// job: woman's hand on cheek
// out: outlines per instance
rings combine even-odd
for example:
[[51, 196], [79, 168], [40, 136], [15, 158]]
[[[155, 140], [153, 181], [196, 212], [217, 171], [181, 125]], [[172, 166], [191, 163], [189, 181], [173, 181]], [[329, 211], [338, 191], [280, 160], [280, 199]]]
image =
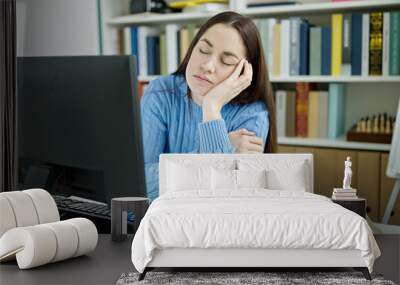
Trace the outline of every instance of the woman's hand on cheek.
[[[242, 59], [238, 64], [230, 76], [213, 88], [205, 95], [203, 102], [203, 106], [207, 108], [211, 108], [214, 110], [220, 111], [224, 105], [231, 101], [231, 100], [237, 96], [251, 84], [253, 73], [252, 67], [250, 63], [246, 60]], [[243, 74], [240, 74], [243, 68]]]

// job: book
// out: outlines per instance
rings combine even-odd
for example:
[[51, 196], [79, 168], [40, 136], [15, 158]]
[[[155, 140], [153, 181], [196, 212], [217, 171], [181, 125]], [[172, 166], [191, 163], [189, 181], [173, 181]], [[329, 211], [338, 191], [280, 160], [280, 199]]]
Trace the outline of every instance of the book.
[[368, 13], [364, 13], [362, 17], [362, 68], [361, 72], [362, 76], [368, 76], [369, 74], [369, 27], [370, 17]]
[[310, 88], [310, 83], [299, 82], [297, 83], [296, 84], [296, 136], [301, 137], [307, 137], [308, 135], [308, 100]]
[[356, 193], [357, 191], [357, 189], [346, 189], [338, 188], [334, 188], [334, 191], [332, 192], [337, 193]]
[[168, 56], [167, 59], [167, 73], [171, 73], [177, 70], [178, 64], [178, 34], [179, 26], [176, 24], [167, 24], [165, 28], [166, 38], [167, 39], [166, 44], [166, 52]]
[[180, 29], [180, 42], [179, 46], [180, 54], [180, 62], [182, 62], [184, 58], [185, 57], [190, 44], [189, 36], [189, 32], [187, 27], [184, 27]]
[[389, 75], [389, 66], [390, 38], [390, 12], [385, 12], [383, 15], [383, 34], [382, 55], [382, 75], [387, 76]]
[[337, 200], [354, 200], [358, 199], [358, 196], [356, 195], [348, 197], [339, 196], [335, 194], [333, 194], [332, 197], [332, 199]]
[[370, 14], [370, 27], [369, 50], [369, 75], [382, 75], [382, 47], [383, 25], [383, 12], [375, 12]]
[[273, 27], [273, 53], [272, 70], [272, 74], [275, 76], [279, 76], [281, 71], [281, 46], [280, 48], [281, 40], [281, 24], [279, 23], [275, 23]]
[[159, 75], [160, 73], [160, 50], [159, 43], [160, 45], [160, 40], [159, 36], [148, 36], [147, 38], [146, 36], [147, 52], [147, 62], [148, 66], [147, 69], [148, 75]]
[[156, 36], [158, 36], [159, 32], [158, 28], [153, 27], [143, 26], [139, 26], [137, 31], [137, 35], [138, 49], [140, 68], [139, 66], [139, 76], [146, 76], [150, 73], [148, 73], [148, 67], [149, 69], [147, 50], [148, 52], [147, 43], [147, 37]]
[[166, 44], [167, 46], [166, 39], [166, 34], [164, 33], [163, 32], [160, 36], [160, 74], [162, 75], [166, 75], [168, 74], [167, 67], [167, 57]]
[[282, 20], [281, 23], [281, 54], [280, 52], [281, 60], [281, 66], [280, 75], [284, 77], [285, 77], [289, 76], [290, 68], [290, 20]]
[[131, 28], [130, 26], [131, 35], [130, 33], [131, 47], [130, 45], [131, 50], [131, 54], [135, 56], [136, 58], [136, 68], [137, 74], [139, 74], [139, 70], [140, 64], [139, 59], [138, 40], [138, 34], [137, 36], [138, 31], [138, 27], [134, 26], [132, 26]]
[[341, 75], [347, 76], [351, 75], [351, 24], [352, 26], [351, 19], [351, 14], [345, 14], [344, 16], [343, 14], [342, 35], [342, 60], [341, 71]]
[[297, 17], [294, 17], [290, 19], [290, 75], [294, 76], [299, 75], [300, 63], [300, 29], [301, 19]]
[[351, 75], [361, 75], [362, 65], [362, 25], [363, 27], [362, 20], [362, 14], [360, 13], [353, 13], [351, 16]]
[[322, 68], [321, 59], [322, 45], [321, 40], [322, 28], [320, 27], [313, 27], [311, 28], [310, 29], [310, 47], [309, 66], [310, 70], [309, 74], [312, 75], [321, 75], [321, 66]]
[[123, 50], [125, 55], [130, 55], [132, 51], [131, 44], [132, 43], [131, 38], [131, 30], [129, 26], [128, 27], [124, 27], [123, 31], [124, 35], [124, 41], [123, 39], [124, 46]]
[[269, 19], [268, 18], [267, 33], [267, 41], [268, 39], [267, 48], [267, 61], [269, 65], [268, 66], [270, 72], [272, 71], [272, 67], [274, 59], [273, 60], [274, 52], [273, 53], [274, 45], [274, 26], [277, 22], [277, 20], [273, 18]]
[[308, 126], [307, 127], [308, 133], [308, 137], [312, 138], [316, 138], [319, 137], [319, 92], [317, 91], [311, 91], [309, 92], [308, 117], [307, 122]]
[[292, 91], [286, 91], [286, 136], [291, 137], [295, 137], [296, 135], [296, 92]]
[[332, 29], [331, 52], [331, 75], [336, 76], [337, 76], [341, 75], [342, 55], [342, 31], [343, 15], [341, 14], [333, 14], [331, 17], [332, 25]]
[[400, 11], [395, 11], [397, 12], [390, 12], [390, 33], [391, 39], [389, 44], [390, 46], [389, 50], [390, 48], [389, 73], [391, 75], [400, 75]]
[[344, 134], [344, 123], [345, 101], [345, 85], [338, 83], [329, 83], [329, 95], [328, 104], [329, 108], [328, 115], [328, 139], [335, 139], [339, 136]]
[[286, 134], [286, 115], [287, 117], [286, 110], [287, 106], [286, 99], [287, 99], [286, 94], [287, 96], [286, 91], [282, 90], [277, 90], [275, 94], [276, 94], [276, 111], [277, 117], [276, 115], [277, 125], [277, 133], [278, 137], [285, 136]]
[[300, 25], [300, 60], [299, 75], [308, 75], [309, 73], [309, 24], [307, 21], [303, 21]]
[[322, 27], [321, 32], [321, 75], [331, 75], [331, 28], [329, 27]]
[[326, 91], [319, 91], [319, 115], [318, 119], [319, 125], [319, 137], [322, 138], [327, 138], [328, 136], [328, 94], [330, 94]]

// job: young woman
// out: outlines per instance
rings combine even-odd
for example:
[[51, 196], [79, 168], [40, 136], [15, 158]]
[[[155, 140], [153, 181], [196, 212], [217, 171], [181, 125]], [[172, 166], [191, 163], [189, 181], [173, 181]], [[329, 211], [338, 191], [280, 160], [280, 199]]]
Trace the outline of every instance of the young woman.
[[158, 197], [158, 163], [160, 153], [251, 153], [276, 152], [276, 133], [275, 110], [271, 86], [263, 54], [261, 40], [257, 29], [252, 20], [234, 12], [223, 12], [211, 18], [202, 26], [189, 47], [185, 57], [177, 71], [170, 75], [160, 77], [152, 81], [146, 89], [141, 102], [142, 129], [143, 135], [147, 193], [151, 201]]

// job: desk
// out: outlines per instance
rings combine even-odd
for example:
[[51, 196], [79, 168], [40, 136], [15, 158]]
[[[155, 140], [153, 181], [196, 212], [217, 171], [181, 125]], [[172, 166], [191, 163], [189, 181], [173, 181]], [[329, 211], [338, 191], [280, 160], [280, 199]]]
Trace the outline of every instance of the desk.
[[129, 236], [124, 242], [111, 242], [111, 234], [100, 234], [96, 249], [88, 255], [62, 261], [27, 270], [19, 270], [16, 261], [9, 262], [0, 264], [0, 285], [17, 284], [111, 284], [115, 284], [122, 273], [135, 271], [130, 256], [133, 236]]
[[[119, 277], [122, 273], [135, 271], [130, 258], [132, 240], [134, 236], [130, 235], [128, 239], [123, 242], [112, 242], [110, 234], [100, 234], [98, 244], [96, 250], [87, 256], [83, 256], [27, 270], [19, 270], [15, 261], [2, 264], [0, 264], [0, 285], [19, 284], [115, 284]], [[396, 235], [375, 235], [376, 240], [382, 252], [382, 256], [376, 260], [374, 267], [374, 272], [382, 274], [388, 279], [398, 283], [400, 280], [400, 272], [398, 269], [400, 266], [400, 236]]]

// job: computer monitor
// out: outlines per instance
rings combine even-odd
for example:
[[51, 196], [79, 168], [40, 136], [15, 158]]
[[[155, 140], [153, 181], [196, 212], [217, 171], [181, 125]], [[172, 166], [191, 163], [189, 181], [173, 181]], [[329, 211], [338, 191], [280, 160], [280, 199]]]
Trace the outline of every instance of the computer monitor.
[[112, 197], [136, 196], [146, 197], [143, 152], [135, 60], [133, 56], [60, 56], [58, 57], [17, 57], [18, 133], [19, 175], [20, 189], [43, 187], [51, 193], [67, 196], [72, 195], [109, 204]]

